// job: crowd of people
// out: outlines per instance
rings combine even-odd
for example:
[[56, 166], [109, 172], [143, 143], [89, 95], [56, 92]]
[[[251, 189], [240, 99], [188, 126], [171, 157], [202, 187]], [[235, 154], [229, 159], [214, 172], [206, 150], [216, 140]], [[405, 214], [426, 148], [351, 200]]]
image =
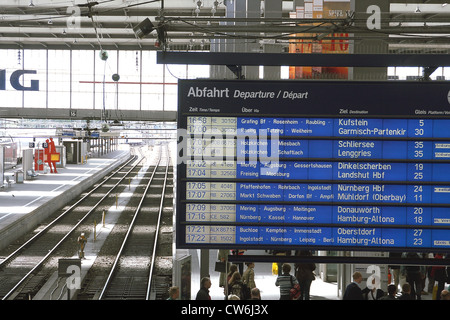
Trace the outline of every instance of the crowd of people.
[[[247, 268], [242, 276], [239, 271], [237, 265], [233, 264], [230, 266], [230, 270], [226, 276], [226, 281], [221, 283], [220, 286], [224, 288], [224, 293], [228, 300], [261, 300], [260, 290], [256, 286], [254, 279], [254, 263], [247, 263]], [[212, 300], [209, 291], [211, 285], [211, 281], [209, 277], [205, 277], [201, 279], [201, 283], [199, 291], [197, 292], [195, 300]]]
[[[221, 272], [219, 279], [219, 286], [224, 289], [224, 297], [229, 300], [261, 300], [261, 294], [255, 283], [255, 274], [254, 270], [255, 264], [252, 262], [247, 262], [245, 272], [242, 263], [232, 264], [227, 265], [228, 272]], [[294, 300], [310, 300], [310, 286], [315, 277], [314, 271], [316, 267], [314, 263], [309, 263], [295, 264], [295, 275], [291, 275], [291, 265], [286, 263], [277, 268], [278, 275], [274, 284], [280, 288], [280, 299], [285, 300], [290, 300], [294, 299], [291, 294], [290, 289], [297, 284], [300, 286], [299, 296]], [[196, 300], [210, 300], [209, 289], [211, 286], [211, 279], [205, 276], [201, 281], [201, 286], [196, 296]], [[228, 254], [228, 250], [219, 250], [218, 256], [218, 260], [225, 262]], [[299, 251], [295, 254], [307, 256], [312, 254], [310, 251]], [[244, 250], [234, 250], [231, 254], [242, 255]], [[208, 295], [204, 294], [208, 291]]]
[[[402, 293], [398, 294], [397, 289], [397, 285], [393, 284], [388, 285], [386, 294], [380, 289], [375, 288], [371, 289], [367, 287], [361, 290], [361, 285], [363, 278], [362, 274], [359, 272], [354, 272], [352, 276], [353, 282], [349, 284], [346, 288], [343, 298], [343, 300], [419, 300], [420, 295], [417, 295], [414, 290], [410, 283], [406, 282], [402, 285], [401, 292]], [[448, 289], [444, 289], [439, 292], [437, 292], [435, 300], [450, 300], [450, 286]]]
[[[377, 286], [368, 287], [366, 282], [363, 282], [363, 275], [359, 272], [353, 272], [353, 280], [344, 291], [343, 300], [420, 300], [423, 294], [433, 294], [433, 300], [450, 300], [450, 286], [445, 289], [445, 284], [450, 282], [449, 266], [441, 265], [426, 266], [406, 263], [401, 265], [388, 265], [389, 274], [393, 276], [389, 280], [386, 293]], [[280, 300], [310, 300], [310, 287], [316, 277], [314, 272], [316, 267], [315, 263], [295, 263], [293, 271], [290, 263], [277, 263], [274, 269], [277, 273], [275, 284], [280, 289]], [[261, 293], [255, 282], [255, 263], [247, 261], [245, 272], [243, 263], [232, 264], [227, 262], [227, 272], [220, 272], [219, 285], [223, 289], [224, 299], [233, 300], [261, 300]], [[208, 277], [203, 277], [201, 281], [201, 285], [196, 295], [196, 300], [212, 300], [209, 292], [212, 280]], [[426, 256], [412, 252], [400, 254], [392, 253], [389, 257], [396, 258], [413, 258], [417, 259], [424, 258], [447, 259], [448, 257], [440, 253]], [[219, 250], [218, 261], [226, 261], [229, 250]], [[179, 293], [178, 288], [172, 287], [170, 293], [170, 299], [176, 299]], [[298, 256], [312, 256], [311, 252], [306, 250], [294, 252]], [[294, 285], [299, 285], [299, 293], [295, 295]], [[233, 254], [243, 255], [243, 251], [236, 250]], [[399, 291], [400, 280], [402, 276], [405, 280], [401, 285], [401, 290]], [[425, 289], [426, 279], [428, 280], [428, 285]], [[275, 252], [273, 254], [286, 254]]]
[[[388, 267], [392, 272], [393, 282], [388, 285], [386, 294], [379, 288], [374, 287], [369, 289], [368, 287], [361, 288], [363, 277], [359, 271], [352, 274], [353, 282], [346, 287], [343, 298], [345, 300], [422, 300], [422, 295], [433, 294], [432, 300], [450, 300], [450, 286], [445, 289], [445, 284], [450, 282], [450, 274], [447, 266], [441, 265], [426, 266], [421, 264], [409, 263], [405, 260], [405, 264], [399, 265], [389, 265]], [[403, 253], [399, 252], [397, 253], [390, 253], [390, 258], [414, 259], [415, 262], [419, 261], [424, 258], [445, 259], [450, 258], [441, 253], [431, 254], [424, 254], [413, 252], [407, 252]], [[398, 291], [401, 276], [405, 278], [405, 282], [401, 287], [401, 292]], [[425, 285], [428, 278], [428, 286]]]

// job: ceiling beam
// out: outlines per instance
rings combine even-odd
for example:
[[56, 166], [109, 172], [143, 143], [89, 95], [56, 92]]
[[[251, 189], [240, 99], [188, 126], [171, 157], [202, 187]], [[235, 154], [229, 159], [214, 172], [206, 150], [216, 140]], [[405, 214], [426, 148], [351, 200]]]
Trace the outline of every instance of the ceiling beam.
[[[16, 108], [0, 107], [0, 114], [2, 118], [16, 118], [41, 119], [88, 120], [98, 120], [102, 119], [102, 110], [84, 109], [73, 109], [51, 108]], [[177, 115], [177, 111], [156, 111], [126, 110], [126, 113], [122, 110], [116, 112], [116, 110], [106, 110], [107, 116], [106, 120], [133, 121], [165, 121], [169, 122], [176, 121]]]
[[450, 55], [446, 54], [306, 54], [284, 53], [257, 53], [217, 52], [213, 53], [197, 52], [163, 52], [159, 51], [157, 54], [157, 64], [164, 64], [217, 65], [264, 66], [311, 66], [334, 67], [382, 67], [405, 66], [439, 66], [446, 67], [450, 66]]
[[[68, 27], [68, 19], [71, 13], [66, 10], [71, 7], [61, 5], [61, 1], [45, 0], [35, 0], [35, 7], [29, 7], [26, 0], [13, 1], [1, 0], [0, 15], [0, 48], [41, 48], [44, 44], [48, 49], [67, 48], [97, 48], [99, 44], [98, 37], [102, 46], [106, 48], [158, 50], [154, 45], [157, 36], [155, 31], [143, 39], [137, 39], [132, 29], [144, 19], [148, 17], [157, 25], [161, 20], [167, 31], [167, 38], [170, 42], [170, 50], [190, 49], [190, 42], [203, 39], [207, 42], [212, 39], [222, 40], [239, 38], [247, 41], [262, 42], [269, 39], [265, 34], [278, 34], [270, 39], [286, 48], [289, 40], [300, 40], [313, 41], [316, 34], [330, 34], [330, 31], [349, 34], [342, 39], [360, 41], [362, 37], [369, 39], [386, 38], [385, 34], [406, 36], [401, 39], [393, 36], [383, 40], [393, 44], [402, 42], [411, 46], [417, 43], [450, 43], [450, 5], [444, 6], [438, 0], [391, 0], [390, 12], [382, 12], [382, 19], [388, 21], [388, 27], [370, 32], [354, 27], [353, 23], [362, 21], [357, 19], [289, 19], [289, 12], [293, 10], [294, 0], [284, 0], [281, 18], [264, 18], [257, 14], [255, 18], [227, 18], [224, 4], [219, 5], [213, 16], [211, 11], [212, 1], [203, 1], [204, 5], [197, 14], [195, 1], [166, 0], [162, 11], [161, 2], [98, 1], [98, 4], [79, 0], [73, 3], [81, 3], [79, 20], [80, 28], [74, 29]], [[201, 50], [206, 49], [209, 44], [205, 43], [201, 46], [194, 43], [194, 48]], [[331, 35], [326, 40], [336, 39]], [[419, 6], [421, 13], [415, 12]], [[425, 49], [417, 47], [418, 51]]]

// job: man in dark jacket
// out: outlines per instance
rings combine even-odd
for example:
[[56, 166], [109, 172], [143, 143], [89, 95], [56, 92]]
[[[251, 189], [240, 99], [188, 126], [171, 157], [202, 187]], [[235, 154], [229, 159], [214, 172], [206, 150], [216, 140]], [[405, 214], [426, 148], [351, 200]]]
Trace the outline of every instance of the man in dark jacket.
[[356, 271], [353, 275], [353, 282], [348, 285], [345, 291], [343, 298], [343, 300], [363, 300], [363, 293], [359, 286], [359, 285], [362, 281], [363, 278], [361, 273]]
[[388, 294], [380, 298], [379, 300], [394, 300], [398, 299], [396, 297], [397, 287], [395, 285], [391, 284], [387, 287], [388, 290]]
[[211, 298], [209, 294], [209, 288], [211, 287], [211, 283], [210, 278], [206, 277], [205, 277], [201, 279], [201, 287], [196, 296], [196, 300], [211, 300]]
[[[407, 283], [409, 283], [411, 287], [411, 295], [414, 300], [421, 300], [421, 293], [423, 289], [422, 285], [422, 281], [425, 277], [426, 273], [425, 267], [420, 265], [414, 265], [408, 264], [401, 267], [401, 274], [405, 274]], [[422, 256], [415, 252], [409, 252], [402, 254], [403, 258], [417, 259], [421, 259]]]
[[399, 300], [413, 300], [413, 298], [411, 296], [411, 287], [409, 283], [404, 283], [402, 286], [402, 293], [400, 297], [399, 296]]

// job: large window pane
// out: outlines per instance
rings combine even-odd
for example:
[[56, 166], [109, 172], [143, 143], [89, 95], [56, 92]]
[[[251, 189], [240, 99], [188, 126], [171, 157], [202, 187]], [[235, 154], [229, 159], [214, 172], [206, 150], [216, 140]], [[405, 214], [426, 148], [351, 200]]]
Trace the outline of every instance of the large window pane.
[[[9, 49], [7, 50], [0, 50], [0, 54], [1, 68], [5, 70], [5, 90], [0, 90], [0, 107], [22, 108], [22, 91], [18, 91], [13, 88], [10, 83], [10, 76], [15, 70], [22, 69], [22, 56], [23, 50], [18, 50]], [[20, 60], [19, 57], [19, 51], [20, 53]]]
[[105, 61], [100, 58], [100, 51], [96, 50], [95, 53], [95, 109], [115, 110], [116, 101], [116, 83], [112, 79], [113, 74], [117, 73], [117, 51], [106, 51], [108, 57]]
[[156, 63], [156, 51], [143, 51], [142, 54], [142, 104], [141, 108], [145, 111], [156, 110], [163, 110], [163, 76], [164, 66]]
[[178, 79], [186, 79], [189, 72], [189, 67], [186, 65], [165, 65], [165, 73], [164, 71], [165, 79], [164, 102], [164, 111], [177, 111], [177, 94], [178, 90], [177, 89], [177, 85]]
[[[0, 90], [0, 106], [17, 108], [26, 107], [37, 108], [94, 109], [101, 110], [105, 108], [109, 119], [113, 117], [120, 120], [120, 111], [127, 110], [137, 110], [152, 111], [157, 110], [172, 111], [177, 109], [177, 85], [178, 79], [186, 79], [205, 78], [209, 77], [209, 66], [187, 65], [164, 65], [156, 63], [156, 51], [136, 51], [132, 50], [120, 51], [115, 50], [107, 51], [108, 59], [101, 59], [99, 50], [42, 50], [20, 50], [20, 57], [17, 50], [0, 50], [1, 67], [5, 69], [5, 90]], [[19, 77], [21, 86], [29, 87], [32, 80], [39, 82], [39, 91], [18, 91], [11, 86], [9, 79], [12, 72], [23, 69], [36, 70], [36, 74], [25, 74]], [[112, 77], [117, 73], [120, 77], [119, 81], [114, 81]]]
[[210, 70], [208, 65], [166, 65], [165, 76], [165, 81], [164, 110], [167, 111], [172, 111], [177, 110], [177, 85], [178, 79], [189, 79], [204, 78], [208, 78]]
[[117, 110], [140, 110], [140, 66], [141, 60], [139, 51], [119, 51], [119, 73], [120, 79], [117, 86], [118, 93]]
[[70, 105], [70, 50], [48, 50], [48, 108], [65, 108], [69, 109]]
[[37, 74], [27, 74], [21, 77], [21, 84], [26, 87], [31, 87], [31, 80], [35, 80], [39, 81], [39, 91], [24, 91], [24, 106], [27, 108], [47, 108], [46, 82], [47, 50], [24, 50], [23, 58], [24, 66], [24, 70], [35, 70]]
[[417, 80], [417, 78], [422, 76], [422, 69], [419, 67], [396, 67], [395, 70], [395, 75], [398, 76], [398, 80]]
[[72, 53], [72, 109], [92, 109], [94, 106], [94, 56], [95, 52], [91, 50], [74, 50]]

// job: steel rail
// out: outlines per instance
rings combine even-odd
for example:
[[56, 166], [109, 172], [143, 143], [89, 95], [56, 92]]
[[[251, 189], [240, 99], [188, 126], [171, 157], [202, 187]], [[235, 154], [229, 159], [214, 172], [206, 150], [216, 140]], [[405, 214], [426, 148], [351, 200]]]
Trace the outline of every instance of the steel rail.
[[163, 210], [163, 204], [164, 200], [167, 181], [168, 171], [170, 159], [170, 155], [168, 151], [168, 147], [166, 146], [167, 159], [166, 168], [163, 187], [161, 197], [160, 205], [158, 215], [158, 219], [156, 227], [155, 235], [155, 239], [153, 248], [152, 259], [151, 261], [149, 275], [147, 287], [146, 300], [150, 300], [151, 288], [153, 275], [153, 271], [156, 258], [156, 255], [157, 243], [160, 227], [161, 218]]
[[80, 203], [84, 200], [105, 183], [109, 179], [116, 174], [122, 169], [136, 158], [136, 156], [134, 156], [118, 169], [115, 171], [108, 177], [93, 189], [66, 210], [56, 218], [44, 228], [23, 244], [3, 260], [0, 264], [0, 269], [10, 260], [16, 256], [24, 249], [36, 240], [49, 229], [57, 222]]
[[154, 169], [141, 198], [138, 206], [135, 212], [124, 239], [118, 252], [115, 259], [105, 283], [101, 292], [97, 300], [102, 300], [106, 295], [106, 293], [115, 273], [121, 256], [127, 243], [129, 237], [132, 231], [137, 217], [141, 209], [144, 200], [148, 192], [148, 190], [152, 182], [158, 167], [161, 160], [161, 153]]

